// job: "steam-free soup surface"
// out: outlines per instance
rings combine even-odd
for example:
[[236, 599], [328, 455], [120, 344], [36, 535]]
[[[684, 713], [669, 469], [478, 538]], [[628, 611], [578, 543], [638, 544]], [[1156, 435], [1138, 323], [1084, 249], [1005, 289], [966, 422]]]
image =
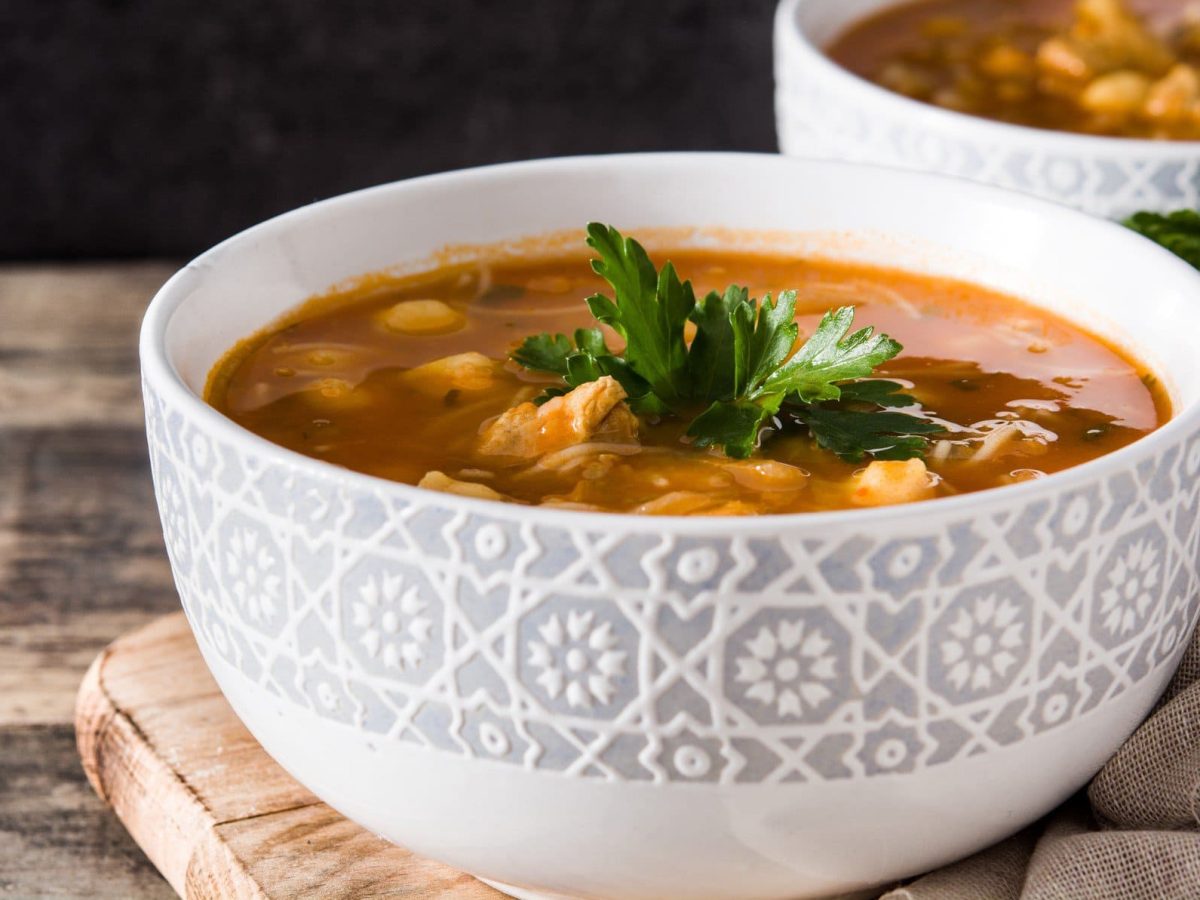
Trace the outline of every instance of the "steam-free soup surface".
[[948, 109], [1027, 126], [1100, 135], [1171, 140], [1200, 140], [1200, 22], [1194, 6], [1179, 0], [919, 0], [891, 5], [846, 30], [829, 48], [829, 56], [848, 69], [898, 93]]
[[607, 419], [587, 439], [558, 452], [518, 459], [481, 453], [481, 437], [500, 415], [540, 393], [547, 382], [506, 359], [520, 340], [534, 332], [566, 332], [594, 324], [582, 299], [604, 288], [580, 254], [526, 262], [454, 267], [407, 281], [381, 282], [310, 302], [276, 326], [239, 344], [215, 369], [209, 385], [209, 402], [252, 432], [313, 458], [396, 481], [534, 505], [667, 514], [759, 514], [833, 509], [955, 494], [1032, 480], [1114, 451], [1156, 428], [1170, 412], [1152, 376], [1134, 360], [1079, 328], [1038, 308], [969, 284], [867, 267], [781, 257], [677, 249], [654, 257], [671, 260], [700, 292], [743, 283], [754, 294], [796, 288], [801, 341], [828, 308], [854, 304], [858, 326], [869, 324], [901, 341], [905, 350], [875, 374], [902, 382], [920, 406], [906, 410], [940, 423], [945, 433], [931, 436], [925, 462], [893, 463], [890, 479], [910, 482], [900, 493], [874, 494], [870, 458], [851, 463], [818, 446], [803, 428], [786, 426], [749, 460], [691, 446], [678, 419]]

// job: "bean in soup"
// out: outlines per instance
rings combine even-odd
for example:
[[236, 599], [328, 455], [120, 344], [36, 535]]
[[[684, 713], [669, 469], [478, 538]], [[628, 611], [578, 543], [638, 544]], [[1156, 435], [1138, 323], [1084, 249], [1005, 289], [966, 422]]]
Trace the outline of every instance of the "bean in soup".
[[961, 0], [920, 0], [892, 6], [852, 27], [828, 48], [828, 56], [849, 70], [898, 93], [941, 107], [1019, 125], [1097, 135], [1172, 140], [1200, 140], [1200, 19], [1194, 6], [1172, 0]]

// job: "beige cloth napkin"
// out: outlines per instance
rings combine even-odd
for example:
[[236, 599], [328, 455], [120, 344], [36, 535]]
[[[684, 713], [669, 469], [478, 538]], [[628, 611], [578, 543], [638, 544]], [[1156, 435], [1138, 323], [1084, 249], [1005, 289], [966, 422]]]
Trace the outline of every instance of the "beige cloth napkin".
[[1200, 635], [1198, 631], [1163, 699], [1149, 717], [1096, 776], [1087, 791], [1013, 838], [885, 894], [882, 900], [1193, 900], [1200, 897]]

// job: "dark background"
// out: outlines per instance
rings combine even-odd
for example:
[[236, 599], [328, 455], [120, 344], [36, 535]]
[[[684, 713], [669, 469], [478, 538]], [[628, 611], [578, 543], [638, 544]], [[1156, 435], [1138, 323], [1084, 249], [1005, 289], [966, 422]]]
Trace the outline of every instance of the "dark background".
[[0, 259], [189, 256], [262, 218], [319, 198], [412, 175], [507, 160], [596, 152], [668, 149], [774, 150], [770, 38], [773, 0], [516, 0], [508, 3], [457, 0], [0, 0]]

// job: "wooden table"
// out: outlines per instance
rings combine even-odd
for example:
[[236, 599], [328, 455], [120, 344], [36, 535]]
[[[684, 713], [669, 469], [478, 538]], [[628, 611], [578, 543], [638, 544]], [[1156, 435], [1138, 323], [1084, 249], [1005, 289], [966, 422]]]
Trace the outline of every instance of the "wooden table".
[[137, 329], [147, 301], [175, 267], [164, 263], [0, 266], [0, 897], [173, 898], [174, 894], [85, 781], [76, 752], [72, 716], [75, 691], [93, 655], [119, 634], [178, 606], [165, 556], [150, 484], [137, 370]]

